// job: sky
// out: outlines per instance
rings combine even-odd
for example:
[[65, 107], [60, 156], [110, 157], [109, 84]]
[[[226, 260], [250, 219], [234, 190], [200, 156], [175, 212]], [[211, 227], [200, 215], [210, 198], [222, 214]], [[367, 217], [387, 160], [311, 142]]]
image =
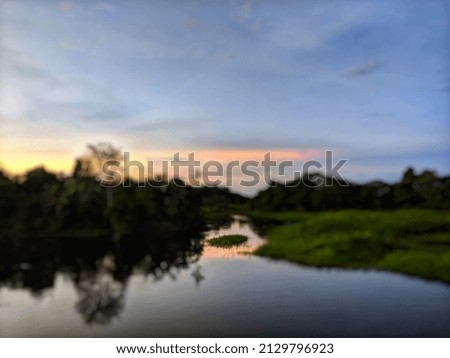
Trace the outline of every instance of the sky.
[[87, 143], [111, 142], [141, 160], [167, 157], [176, 152], [195, 151], [200, 157], [223, 161], [245, 158], [251, 153], [258, 161], [269, 150], [278, 158], [302, 161], [309, 159], [323, 160], [327, 149], [333, 150], [334, 158], [349, 160], [342, 172], [351, 180], [361, 182], [377, 179], [396, 181], [408, 165], [418, 170], [433, 169], [442, 175], [450, 173], [450, 112], [449, 30], [450, 8], [446, 1], [344, 1], [307, 0], [291, 1], [15, 1], [4, 0], [0, 6], [0, 163], [8, 172], [19, 173], [41, 164], [52, 170], [69, 172], [75, 157], [83, 153]]

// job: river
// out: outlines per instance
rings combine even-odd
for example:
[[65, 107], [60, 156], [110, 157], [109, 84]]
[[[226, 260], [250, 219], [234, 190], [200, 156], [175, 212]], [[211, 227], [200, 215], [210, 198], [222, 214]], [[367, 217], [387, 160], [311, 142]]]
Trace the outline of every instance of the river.
[[[245, 218], [235, 217], [231, 225], [205, 233], [206, 243], [202, 250], [182, 265], [163, 264], [151, 275], [135, 268], [125, 280], [119, 280], [110, 273], [116, 259], [108, 255], [102, 258], [100, 268], [90, 275], [76, 274], [65, 271], [54, 273], [51, 286], [35, 293], [30, 288], [4, 284], [0, 289], [0, 337], [450, 337], [450, 285], [391, 273], [359, 270], [321, 269], [258, 257], [250, 253], [265, 241]], [[249, 236], [248, 244], [232, 249], [220, 249], [209, 246], [206, 241], [218, 234], [237, 233]], [[30, 269], [23, 264], [22, 270]]]

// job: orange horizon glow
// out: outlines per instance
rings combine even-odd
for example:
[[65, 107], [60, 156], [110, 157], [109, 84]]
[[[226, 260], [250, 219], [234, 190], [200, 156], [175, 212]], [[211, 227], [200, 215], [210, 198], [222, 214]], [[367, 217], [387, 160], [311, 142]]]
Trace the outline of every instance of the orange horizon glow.
[[[190, 153], [194, 153], [195, 159], [203, 163], [209, 160], [214, 160], [225, 163], [235, 160], [243, 162], [249, 160], [263, 161], [266, 153], [270, 152], [271, 160], [279, 161], [284, 160], [295, 160], [299, 161], [317, 158], [321, 151], [314, 149], [295, 150], [293, 149], [277, 149], [273, 150], [265, 149], [237, 148], [207, 148], [209, 149], [187, 150], [149, 150], [148, 152], [140, 151], [130, 151], [130, 160], [136, 160], [141, 161], [145, 165], [147, 161], [152, 160], [156, 162], [164, 160], [172, 160], [175, 153], [180, 152], [180, 159], [186, 159]], [[73, 153], [65, 151], [49, 150], [32, 150], [34, 151], [6, 150], [2, 149], [2, 153], [0, 159], [0, 167], [4, 169], [9, 173], [13, 175], [21, 175], [34, 168], [42, 166], [50, 171], [66, 174], [70, 173], [73, 168], [76, 157]]]

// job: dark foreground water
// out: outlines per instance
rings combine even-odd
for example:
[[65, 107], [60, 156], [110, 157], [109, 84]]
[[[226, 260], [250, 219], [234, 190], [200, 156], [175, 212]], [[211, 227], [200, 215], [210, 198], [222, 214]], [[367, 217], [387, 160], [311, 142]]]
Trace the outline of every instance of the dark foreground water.
[[[116, 258], [109, 256], [103, 257], [96, 271], [89, 274], [66, 272], [54, 273], [50, 287], [39, 291], [4, 283], [0, 291], [0, 337], [266, 337], [402, 337], [450, 337], [450, 285], [390, 273], [308, 268], [280, 261], [274, 261], [253, 256], [248, 253], [263, 242], [247, 223], [236, 221], [221, 233], [243, 233], [250, 236], [250, 242], [247, 246], [231, 250], [215, 249], [206, 245], [200, 255], [195, 254], [191, 260], [180, 259], [181, 265], [163, 264], [150, 275], [138, 265], [125, 280], [113, 276]], [[21, 270], [32, 270], [28, 263], [22, 263]], [[207, 237], [213, 237], [218, 232], [209, 232]], [[145, 260], [151, 262], [152, 258], [146, 256]]]

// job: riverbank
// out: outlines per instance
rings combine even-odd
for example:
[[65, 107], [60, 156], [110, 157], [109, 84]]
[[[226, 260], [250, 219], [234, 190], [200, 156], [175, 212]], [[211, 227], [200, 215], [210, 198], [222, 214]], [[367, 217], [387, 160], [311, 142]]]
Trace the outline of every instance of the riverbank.
[[346, 210], [333, 212], [281, 212], [277, 213], [265, 212], [254, 212], [250, 214], [256, 221], [276, 223], [268, 232], [268, 243], [256, 251], [257, 255], [286, 260], [313, 266], [376, 269], [399, 272], [410, 275], [450, 282], [450, 212], [420, 209], [400, 209], [402, 210], [383, 211]]

